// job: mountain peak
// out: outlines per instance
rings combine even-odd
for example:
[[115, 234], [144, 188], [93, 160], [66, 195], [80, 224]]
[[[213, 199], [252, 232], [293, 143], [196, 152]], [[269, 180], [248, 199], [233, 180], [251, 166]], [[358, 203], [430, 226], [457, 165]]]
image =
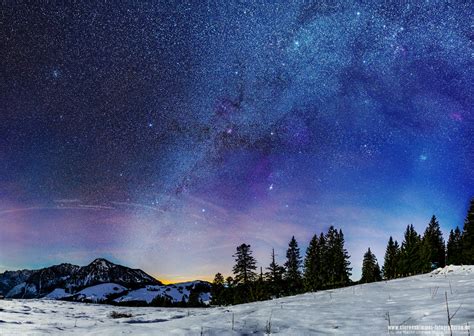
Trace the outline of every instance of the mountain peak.
[[89, 265], [91, 266], [93, 265], [106, 267], [110, 266], [114, 266], [115, 264], [104, 258], [96, 258], [96, 259], [92, 261]]

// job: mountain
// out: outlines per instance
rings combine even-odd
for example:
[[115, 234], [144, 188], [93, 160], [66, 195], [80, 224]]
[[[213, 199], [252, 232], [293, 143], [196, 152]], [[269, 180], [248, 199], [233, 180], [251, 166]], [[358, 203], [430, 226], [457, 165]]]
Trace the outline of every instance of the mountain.
[[104, 283], [114, 283], [131, 288], [137, 288], [146, 285], [161, 285], [162, 283], [140, 269], [133, 269], [112, 263], [106, 259], [98, 258], [88, 265], [80, 268], [72, 274], [70, 281], [68, 281], [68, 287], [72, 289], [82, 288]]
[[79, 266], [65, 263], [37, 270], [7, 271], [0, 275], [0, 294], [8, 298], [21, 298], [25, 299], [40, 298], [55, 300], [103, 303], [122, 305], [144, 306], [148, 305], [159, 306], [183, 306], [190, 305], [197, 306], [209, 304], [211, 287], [210, 283], [198, 280], [184, 283], [165, 285], [140, 269], [134, 269], [113, 263], [103, 258], [98, 258], [86, 266]]
[[9, 292], [12, 288], [21, 283], [27, 280], [35, 271], [29, 270], [23, 269], [25, 270], [11, 271], [7, 271], [1, 274], [0, 275], [0, 295], [4, 295]]
[[87, 287], [107, 283], [114, 283], [129, 288], [138, 288], [147, 285], [161, 285], [161, 282], [139, 269], [133, 269], [120, 265], [115, 264], [103, 258], [98, 258], [86, 266], [81, 267], [76, 265], [68, 264], [61, 264], [37, 270], [8, 271], [0, 275], [0, 293], [8, 298], [35, 298], [42, 297], [54, 290], [60, 288], [64, 289], [68, 293], [75, 293]]

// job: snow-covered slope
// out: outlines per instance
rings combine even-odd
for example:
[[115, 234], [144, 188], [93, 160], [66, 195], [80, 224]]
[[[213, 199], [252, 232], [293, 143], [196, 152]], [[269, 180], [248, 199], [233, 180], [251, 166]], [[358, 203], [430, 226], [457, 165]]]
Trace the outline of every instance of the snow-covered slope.
[[105, 300], [112, 295], [117, 295], [126, 291], [128, 289], [118, 284], [112, 283], [105, 283], [85, 288], [78, 293], [74, 295], [76, 300], [80, 301], [91, 302], [100, 302]]
[[64, 289], [60, 288], [57, 288], [45, 296], [43, 297], [46, 299], [61, 299], [69, 296], [72, 294], [67, 293]]
[[[107, 301], [107, 303], [115, 303], [125, 305], [146, 305], [152, 303], [153, 300], [159, 296], [168, 299], [172, 303], [188, 302], [192, 290], [196, 290], [199, 294], [199, 299], [205, 304], [210, 304], [210, 283], [198, 280], [189, 282], [166, 285], [148, 285], [144, 287], [136, 289], [132, 289], [113, 283], [106, 283], [87, 287], [78, 292], [72, 294], [61, 288], [56, 288], [42, 298], [49, 299], [61, 299], [70, 301], [89, 302], [102, 303]], [[24, 284], [20, 284], [12, 289], [12, 291], [19, 292], [25, 291]]]
[[200, 292], [200, 300], [205, 304], [210, 304], [210, 287], [209, 283], [197, 280], [189, 282], [166, 285], [146, 286], [145, 288], [141, 288], [129, 292], [125, 295], [114, 300], [114, 302], [120, 303], [133, 302], [143, 302], [150, 303], [158, 296], [166, 297], [173, 303], [188, 302], [190, 294], [192, 289], [196, 289]]
[[[432, 273], [407, 278], [312, 293], [262, 302], [226, 307], [193, 309], [177, 308], [156, 308], [150, 307], [136, 308], [120, 307], [46, 300], [24, 300], [0, 301], [0, 335], [7, 335], [113, 335], [122, 334], [145, 335], [237, 335], [251, 334], [262, 335], [269, 330], [271, 334], [286, 335], [387, 335], [387, 325], [405, 327], [416, 326], [448, 328], [447, 323], [445, 295], [447, 295], [451, 314], [457, 312], [451, 323], [456, 327], [465, 328], [474, 322], [474, 266], [459, 266], [437, 270]], [[133, 316], [114, 319], [110, 315], [112, 311], [131, 314]], [[467, 331], [457, 331], [453, 335], [468, 335]], [[398, 335], [394, 331], [389, 335]]]

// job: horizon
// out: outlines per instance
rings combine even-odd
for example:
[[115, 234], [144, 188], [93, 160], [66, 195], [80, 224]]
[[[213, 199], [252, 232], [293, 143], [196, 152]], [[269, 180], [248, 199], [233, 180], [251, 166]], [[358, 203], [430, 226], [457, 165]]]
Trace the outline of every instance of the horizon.
[[[121, 262], [118, 258], [98, 256], [88, 262], [78, 263], [69, 261], [53, 262], [50, 264], [41, 264], [31, 267], [27, 267], [7, 268], [0, 264], [0, 273], [7, 271], [13, 271], [27, 269], [39, 269], [63, 263], [68, 263], [81, 266], [85, 266], [97, 259], [105, 259], [114, 263], [134, 269], [135, 268], [141, 269], [164, 284], [174, 284], [197, 280], [212, 282], [215, 274], [199, 275], [195, 276], [189, 275], [188, 276], [163, 274], [155, 274], [139, 267]], [[381, 244], [375, 246], [368, 246], [377, 258], [380, 268], [383, 264], [383, 257], [385, 253], [386, 241], [387, 243], [390, 236], [401, 245], [403, 241], [403, 230], [397, 235], [390, 235], [385, 241], [381, 240]], [[352, 270], [351, 281], [357, 281], [360, 279], [361, 271], [362, 257], [366, 250], [361, 250], [359, 266], [354, 267], [352, 254], [349, 252]], [[427, 223], [409, 223], [413, 224], [418, 234], [422, 235], [426, 227]], [[447, 230], [446, 231], [445, 226], [441, 225], [444, 241], [447, 242], [449, 234], [449, 230], [453, 229], [457, 226], [462, 230], [462, 225], [455, 225]], [[262, 267], [265, 274], [265, 269], [271, 261], [270, 257], [269, 259], [262, 263], [257, 257], [257, 271]], [[308, 244], [299, 244], [301, 250], [301, 254], [304, 259], [306, 249]], [[285, 259], [281, 257], [278, 258], [279, 253], [275, 253], [277, 263], [283, 264]], [[230, 269], [228, 272], [217, 271], [223, 274], [224, 278], [233, 275]], [[467, 212], [469, 202], [466, 202], [465, 212]]]
[[360, 278], [363, 253], [370, 247], [381, 267], [389, 235], [401, 243], [406, 226], [412, 223], [421, 235], [433, 214], [437, 216], [446, 242], [450, 229], [462, 228], [470, 199], [474, 196], [474, 135], [472, 52], [468, 4], [427, 3], [405, 7], [400, 4], [347, 2], [333, 5], [296, 1], [287, 3], [130, 3], [115, 7], [105, 3], [11, 3], [3, 6], [0, 39], [2, 61], [0, 88], [0, 272], [15, 268], [40, 268], [64, 262], [81, 265], [98, 257], [142, 270], [162, 281], [212, 280], [217, 272], [230, 276], [237, 245], [250, 244], [260, 268], [269, 266], [272, 247], [279, 263], [283, 265], [289, 241], [294, 234], [303, 256], [311, 237], [332, 225], [343, 232], [351, 263], [353, 281]]

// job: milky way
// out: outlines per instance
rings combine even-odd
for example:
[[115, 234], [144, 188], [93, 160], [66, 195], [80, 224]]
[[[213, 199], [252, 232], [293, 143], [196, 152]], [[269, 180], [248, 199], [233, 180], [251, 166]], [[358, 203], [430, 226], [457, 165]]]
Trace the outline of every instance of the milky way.
[[268, 262], [272, 246], [283, 259], [285, 246], [293, 234], [304, 248], [312, 235], [333, 225], [344, 229], [356, 276], [363, 251], [370, 245], [380, 260], [389, 234], [400, 240], [404, 227], [411, 222], [421, 232], [433, 213], [437, 215], [445, 232], [461, 223], [474, 186], [472, 29], [469, 23], [473, 8], [469, 1], [446, 3], [431, 1], [362, 1], [244, 2], [188, 1], [129, 4], [98, 3], [52, 4], [2, 4], [0, 16], [0, 268], [37, 267], [64, 261], [84, 263], [99, 255], [142, 268], [164, 279], [207, 278], [217, 271], [230, 272], [234, 247], [244, 241], [251, 244], [263, 266]]

